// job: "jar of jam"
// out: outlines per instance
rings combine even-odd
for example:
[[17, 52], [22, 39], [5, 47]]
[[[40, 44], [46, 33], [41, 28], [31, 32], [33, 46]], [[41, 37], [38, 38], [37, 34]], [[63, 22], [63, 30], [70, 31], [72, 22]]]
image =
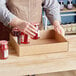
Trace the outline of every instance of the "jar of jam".
[[7, 59], [8, 57], [8, 41], [2, 40], [0, 42], [0, 59]]
[[16, 42], [17, 43], [19, 43], [20, 33], [20, 32], [17, 28], [13, 28], [12, 30], [12, 34], [14, 39]]
[[60, 10], [63, 10], [64, 8], [64, 1], [63, 0], [59, 0], [60, 8]]
[[34, 37], [32, 37], [32, 39], [36, 39], [35, 40], [40, 38], [40, 35], [39, 24], [35, 24], [37, 23], [33, 24], [36, 28], [37, 30], [37, 34], [36, 32]]
[[70, 11], [73, 7], [73, 1], [72, 0], [68, 0], [67, 5], [67, 7]]
[[30, 41], [30, 37], [26, 34], [22, 32], [20, 34], [20, 43], [23, 44], [28, 44]]

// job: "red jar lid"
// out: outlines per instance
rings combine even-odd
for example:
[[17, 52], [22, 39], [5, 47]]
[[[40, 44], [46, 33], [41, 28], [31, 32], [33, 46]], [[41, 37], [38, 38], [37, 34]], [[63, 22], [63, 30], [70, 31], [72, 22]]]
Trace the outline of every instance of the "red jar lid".
[[13, 28], [12, 31], [19, 31], [19, 29], [17, 28]]
[[8, 44], [7, 46], [8, 42], [9, 41], [3, 40], [1, 40], [0, 43], [0, 49], [3, 50], [8, 49]]
[[39, 23], [30, 23], [33, 25], [39, 25]]
[[0, 43], [0, 45], [7, 45], [8, 43], [9, 42], [5, 40], [1, 40]]

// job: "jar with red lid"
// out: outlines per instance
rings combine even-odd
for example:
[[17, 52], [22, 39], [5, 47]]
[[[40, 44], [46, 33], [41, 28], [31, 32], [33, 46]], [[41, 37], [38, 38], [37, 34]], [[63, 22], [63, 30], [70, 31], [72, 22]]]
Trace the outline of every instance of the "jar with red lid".
[[67, 7], [70, 11], [73, 7], [73, 0], [68, 0], [67, 3]]
[[26, 44], [30, 43], [30, 37], [26, 34], [22, 32], [20, 34], [20, 43], [22, 44]]
[[31, 38], [35, 40], [40, 38], [40, 34], [39, 25], [38, 23], [32, 23], [36, 28], [37, 30], [37, 34], [36, 32], [34, 37]]
[[8, 57], [8, 41], [2, 40], [0, 42], [0, 59], [7, 59]]
[[20, 32], [18, 28], [13, 28], [12, 30], [12, 34], [15, 41], [20, 44], [19, 40], [20, 36]]

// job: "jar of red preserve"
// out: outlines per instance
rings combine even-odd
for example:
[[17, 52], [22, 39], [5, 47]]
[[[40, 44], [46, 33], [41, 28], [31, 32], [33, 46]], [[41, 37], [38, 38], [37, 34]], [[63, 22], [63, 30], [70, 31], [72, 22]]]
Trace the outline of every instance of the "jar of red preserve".
[[22, 32], [20, 34], [20, 43], [22, 44], [26, 44], [30, 43], [30, 37], [26, 34]]
[[37, 34], [36, 32], [34, 37], [32, 37], [32, 39], [36, 39], [35, 40], [40, 38], [40, 34], [39, 25], [38, 23], [31, 23], [36, 27], [37, 31]]
[[20, 33], [19, 29], [17, 28], [13, 28], [12, 31], [12, 33], [14, 40], [17, 42], [15, 43], [19, 43]]
[[8, 57], [8, 41], [4, 40], [1, 40], [0, 43], [0, 59], [7, 59]]

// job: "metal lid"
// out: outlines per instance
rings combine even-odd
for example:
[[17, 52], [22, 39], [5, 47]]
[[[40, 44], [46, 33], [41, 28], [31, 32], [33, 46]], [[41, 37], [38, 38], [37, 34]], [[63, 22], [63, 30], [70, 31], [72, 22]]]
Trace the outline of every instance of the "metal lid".
[[8, 44], [8, 41], [5, 40], [1, 40], [0, 43], [0, 45], [4, 44], [4, 45]]
[[39, 23], [30, 23], [33, 25], [39, 25]]
[[12, 31], [19, 31], [19, 29], [17, 28], [13, 28]]

